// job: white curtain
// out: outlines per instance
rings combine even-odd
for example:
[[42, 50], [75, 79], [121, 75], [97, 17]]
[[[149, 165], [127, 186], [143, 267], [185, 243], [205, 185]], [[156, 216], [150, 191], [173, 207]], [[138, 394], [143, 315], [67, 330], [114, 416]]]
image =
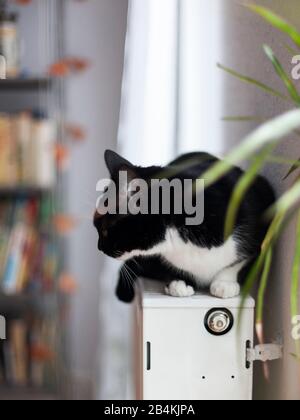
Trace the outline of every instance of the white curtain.
[[123, 96], [119, 138], [121, 151], [130, 159], [139, 164], [165, 163], [179, 153], [203, 150], [219, 155], [223, 152], [221, 123], [222, 95], [222, 74], [215, 64], [221, 60], [222, 22], [222, 0], [131, 0], [130, 5], [123, 91]]
[[120, 149], [133, 161], [142, 165], [165, 162], [175, 153], [174, 145], [175, 127], [175, 113], [177, 65], [177, 15], [178, 11], [177, 0], [131, 0], [130, 2], [123, 91], [123, 96], [120, 127]]
[[180, 33], [179, 40], [180, 58], [179, 63], [178, 126], [179, 130], [178, 139], [178, 153], [202, 150], [217, 155], [222, 155], [224, 149], [222, 131], [222, 84], [223, 74], [217, 67], [217, 63], [222, 61], [222, 44], [223, 40], [222, 33], [224, 0], [179, 0], [180, 6]]
[[[119, 150], [126, 158], [139, 165], [165, 164], [180, 153], [197, 150], [204, 150], [217, 154], [222, 154], [221, 109], [221, 74], [215, 66], [220, 57], [221, 17], [220, 9], [222, 0], [131, 0], [129, 10], [119, 136]], [[106, 268], [106, 276], [108, 280], [102, 291], [104, 304], [101, 309], [102, 331], [100, 378], [99, 397], [103, 399], [125, 399], [133, 396], [132, 344], [133, 340], [132, 323], [133, 318], [131, 310], [117, 303], [113, 296], [112, 279], [116, 277], [116, 266], [110, 263]]]

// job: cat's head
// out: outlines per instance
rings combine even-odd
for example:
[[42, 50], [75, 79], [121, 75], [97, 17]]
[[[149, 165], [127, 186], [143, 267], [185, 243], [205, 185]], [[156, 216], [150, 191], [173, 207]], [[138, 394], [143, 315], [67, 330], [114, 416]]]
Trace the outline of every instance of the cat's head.
[[[161, 168], [155, 167], [143, 168], [135, 166], [114, 152], [110, 151], [105, 151], [105, 161], [111, 177], [111, 184], [104, 192], [104, 197], [100, 198], [94, 218], [94, 223], [99, 235], [98, 249], [107, 255], [114, 258], [125, 260], [141, 255], [146, 255], [157, 245], [163, 242], [165, 238], [167, 226], [167, 218], [159, 214], [133, 214], [127, 211], [126, 214], [120, 214], [120, 206], [127, 207], [129, 200], [132, 199], [134, 185], [134, 192], [138, 191], [143, 196], [147, 195], [148, 205], [151, 198], [151, 192], [149, 188], [142, 190], [135, 182], [143, 182], [148, 186], [151, 179]], [[108, 196], [116, 212], [107, 211]], [[105, 206], [106, 211], [102, 211]]]

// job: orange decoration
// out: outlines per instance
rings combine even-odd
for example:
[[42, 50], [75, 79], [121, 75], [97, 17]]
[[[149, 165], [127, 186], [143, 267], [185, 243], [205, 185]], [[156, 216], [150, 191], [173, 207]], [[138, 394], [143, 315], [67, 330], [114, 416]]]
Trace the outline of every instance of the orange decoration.
[[60, 170], [64, 170], [66, 167], [69, 161], [70, 156], [70, 152], [69, 148], [65, 146], [60, 144], [56, 144], [54, 149], [55, 157], [57, 164], [57, 165]]
[[49, 75], [53, 77], [64, 77], [70, 74], [70, 68], [68, 64], [65, 61], [61, 60], [51, 65], [49, 69]]
[[63, 235], [68, 234], [74, 230], [78, 224], [78, 221], [73, 217], [69, 215], [59, 214], [53, 218], [53, 223], [56, 230], [59, 234]]
[[33, 360], [41, 362], [46, 362], [51, 361], [54, 359], [55, 355], [53, 351], [47, 346], [43, 344], [39, 343], [32, 345], [30, 351], [30, 355]]
[[68, 66], [69, 66], [70, 70], [76, 72], [80, 72], [84, 71], [88, 68], [90, 64], [88, 60], [82, 58], [72, 57], [74, 58], [69, 58], [65, 61]]
[[65, 77], [69, 75], [73, 72], [74, 73], [76, 73], [84, 71], [89, 67], [90, 63], [86, 59], [74, 57], [70, 57], [72, 58], [65, 58], [54, 63], [50, 66], [49, 71], [49, 75], [53, 77]]
[[87, 136], [86, 132], [83, 127], [74, 124], [70, 124], [66, 126], [66, 130], [69, 137], [71, 137], [74, 141], [79, 142], [83, 141], [85, 140]]
[[20, 5], [24, 5], [24, 6], [29, 4], [33, 1], [31, 0], [15, 0], [15, 4], [16, 3]]
[[75, 293], [78, 289], [78, 285], [75, 279], [71, 274], [65, 273], [60, 276], [60, 277], [58, 285], [61, 292], [67, 295], [71, 295]]

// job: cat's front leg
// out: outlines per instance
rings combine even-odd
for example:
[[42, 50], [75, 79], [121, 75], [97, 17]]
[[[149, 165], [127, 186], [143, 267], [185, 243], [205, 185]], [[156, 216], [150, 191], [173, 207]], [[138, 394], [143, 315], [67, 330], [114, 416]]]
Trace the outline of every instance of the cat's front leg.
[[195, 292], [194, 288], [186, 283], [185, 281], [181, 280], [174, 280], [166, 287], [165, 291], [167, 295], [174, 297], [189, 297], [194, 296]]
[[210, 287], [210, 291], [213, 296], [224, 299], [232, 298], [238, 296], [239, 296], [241, 288], [238, 282], [238, 274], [242, 268], [246, 264], [243, 262], [235, 265], [220, 272], [214, 279]]
[[240, 292], [240, 286], [237, 281], [229, 281], [221, 279], [218, 280], [216, 280], [211, 284], [210, 291], [212, 295], [212, 296], [224, 299], [227, 299], [239, 296]]

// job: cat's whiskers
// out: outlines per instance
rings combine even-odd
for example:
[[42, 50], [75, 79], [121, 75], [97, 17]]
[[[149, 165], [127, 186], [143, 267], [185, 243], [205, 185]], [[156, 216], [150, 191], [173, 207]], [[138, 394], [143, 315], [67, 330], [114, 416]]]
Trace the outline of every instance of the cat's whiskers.
[[132, 262], [134, 262], [137, 267], [137, 268], [141, 269], [142, 268], [140, 264], [136, 261], [136, 258], [134, 258], [133, 257]]
[[132, 279], [137, 277], [137, 275], [133, 269], [126, 264], [125, 263], [126, 268], [131, 275], [133, 276]]
[[130, 284], [128, 281], [128, 276], [126, 271], [126, 267], [124, 265], [121, 269], [121, 274], [124, 279], [128, 285], [129, 284]]
[[134, 282], [132, 277], [130, 276], [132, 276], [129, 271], [127, 266], [126, 265], [125, 263], [123, 267], [124, 271], [125, 277], [127, 283], [130, 287], [134, 287]]

